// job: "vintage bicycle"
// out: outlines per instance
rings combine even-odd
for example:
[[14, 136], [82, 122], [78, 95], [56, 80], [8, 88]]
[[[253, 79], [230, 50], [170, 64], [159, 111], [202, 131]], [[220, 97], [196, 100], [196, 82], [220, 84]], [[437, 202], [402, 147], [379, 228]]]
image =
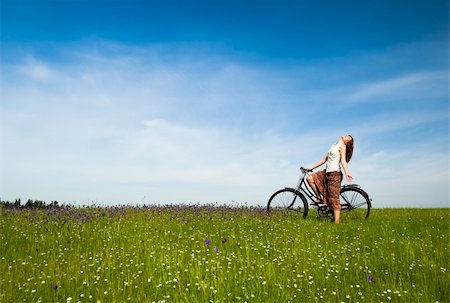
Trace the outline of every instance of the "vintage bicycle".
[[[333, 210], [323, 203], [315, 203], [316, 200], [321, 200], [314, 192], [306, 181], [307, 176], [309, 176], [313, 171], [300, 166], [301, 175], [295, 188], [287, 187], [277, 191], [270, 197], [267, 206], [267, 212], [270, 214], [274, 212], [285, 212], [290, 211], [297, 212], [305, 219], [308, 214], [310, 206], [316, 209], [319, 219], [328, 220], [333, 220]], [[358, 184], [346, 184], [341, 187], [340, 197], [341, 207], [341, 221], [352, 220], [358, 220], [368, 219], [372, 205], [372, 200], [367, 193]]]

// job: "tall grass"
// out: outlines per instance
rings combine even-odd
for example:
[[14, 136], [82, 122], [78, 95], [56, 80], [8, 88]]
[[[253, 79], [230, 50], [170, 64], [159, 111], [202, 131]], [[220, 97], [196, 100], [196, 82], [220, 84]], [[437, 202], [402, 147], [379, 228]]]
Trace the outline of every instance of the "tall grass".
[[45, 210], [2, 210], [0, 226], [0, 302], [246, 302], [449, 302], [449, 209], [396, 209], [374, 210], [367, 221], [350, 221], [337, 225], [317, 220], [312, 212], [305, 221], [294, 214], [268, 216], [262, 208], [232, 208], [208, 206], [154, 206], [156, 207], [72, 208]]

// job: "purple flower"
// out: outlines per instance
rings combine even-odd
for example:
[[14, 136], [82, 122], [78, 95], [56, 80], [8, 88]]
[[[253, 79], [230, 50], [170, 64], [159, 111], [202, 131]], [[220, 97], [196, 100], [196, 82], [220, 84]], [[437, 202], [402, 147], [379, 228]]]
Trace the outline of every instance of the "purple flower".
[[52, 289], [56, 291], [58, 289], [58, 285], [54, 284], [52, 285]]
[[211, 242], [209, 239], [206, 239], [204, 243], [205, 243], [206, 246], [209, 246]]
[[229, 240], [227, 238], [223, 238], [222, 240], [222, 244], [224, 244]]
[[219, 251], [219, 247], [217, 246], [213, 249], [217, 252]]
[[374, 282], [374, 280], [372, 276], [370, 275], [367, 276], [367, 281], [370, 282]]

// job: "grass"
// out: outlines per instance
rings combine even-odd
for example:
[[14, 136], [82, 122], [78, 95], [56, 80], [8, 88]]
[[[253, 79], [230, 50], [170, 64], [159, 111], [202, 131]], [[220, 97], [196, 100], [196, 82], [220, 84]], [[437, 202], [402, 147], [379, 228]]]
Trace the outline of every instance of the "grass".
[[94, 208], [33, 209], [1, 209], [0, 226], [0, 302], [246, 302], [449, 302], [449, 209], [374, 209], [367, 221], [348, 221], [338, 225], [318, 220], [312, 211], [306, 220], [300, 219], [297, 214], [267, 216], [263, 208], [231, 208], [215, 206], [177, 206]]

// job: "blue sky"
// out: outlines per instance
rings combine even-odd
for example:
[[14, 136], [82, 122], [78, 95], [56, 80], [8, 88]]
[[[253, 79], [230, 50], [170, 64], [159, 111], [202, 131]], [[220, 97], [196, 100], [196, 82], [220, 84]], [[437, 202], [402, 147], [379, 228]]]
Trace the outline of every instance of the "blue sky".
[[448, 145], [449, 141], [448, 68], [448, 1], [316, 1], [309, 3], [297, 1], [5, 1], [1, 3], [1, 37], [0, 170], [0, 199], [32, 199], [55, 200], [78, 204], [153, 203], [185, 203], [202, 202], [265, 204], [271, 193], [281, 187], [295, 185], [299, 174], [298, 166], [314, 164], [342, 134], [352, 133], [356, 140], [355, 154], [349, 166], [356, 182], [368, 190], [378, 207], [448, 207]]

